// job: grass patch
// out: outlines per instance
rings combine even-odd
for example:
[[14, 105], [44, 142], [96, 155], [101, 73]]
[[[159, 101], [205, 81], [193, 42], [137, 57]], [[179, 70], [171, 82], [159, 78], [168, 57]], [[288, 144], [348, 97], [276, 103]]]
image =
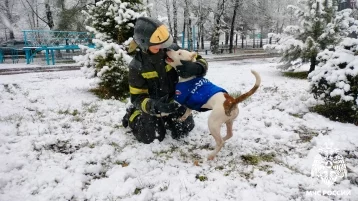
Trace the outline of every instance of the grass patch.
[[112, 98], [108, 96], [109, 92], [106, 88], [102, 87], [98, 87], [96, 88], [90, 89], [89, 91], [101, 99], [107, 99]]
[[90, 92], [97, 96], [98, 98], [103, 99], [110, 99], [114, 98], [121, 101], [125, 103], [128, 102], [127, 97], [122, 98], [114, 96], [113, 93], [111, 96], [111, 92], [106, 88], [102, 86], [99, 86], [99, 87], [91, 89], [88, 91]]
[[121, 165], [122, 167], [126, 167], [130, 164], [128, 162], [124, 161], [116, 161], [115, 164], [117, 165]]
[[136, 195], [140, 194], [142, 189], [138, 188], [137, 187], [134, 191], [135, 196]]
[[260, 161], [260, 160], [259, 156], [255, 155], [252, 155], [248, 154], [246, 155], [242, 155], [241, 158], [244, 162], [245, 163], [249, 165], [258, 165]]
[[283, 72], [283, 74], [286, 78], [287, 77], [298, 79], [307, 79], [308, 75], [308, 71], [303, 71], [301, 72]]
[[296, 114], [290, 113], [288, 114], [294, 117], [302, 119], [303, 118], [303, 114]]
[[266, 162], [273, 162], [275, 158], [275, 154], [274, 153], [264, 154], [266, 153], [262, 153], [258, 155], [246, 154], [248, 155], [242, 155], [241, 158], [247, 165], [257, 165], [261, 162], [263, 161]]
[[224, 168], [224, 166], [219, 166], [215, 167], [215, 170], [223, 170]]
[[111, 142], [110, 145], [114, 147], [119, 147], [119, 144], [115, 142]]
[[209, 180], [208, 179], [207, 176], [203, 175], [196, 175], [196, 177], [195, 178], [202, 182], [205, 181]]
[[314, 131], [313, 130], [301, 125], [298, 129], [294, 130], [293, 131], [298, 134], [302, 142], [309, 142], [314, 138], [312, 137], [316, 137], [320, 134], [318, 132]]
[[87, 109], [88, 112], [90, 113], [94, 113], [98, 111], [99, 107], [98, 105], [94, 104], [90, 105], [89, 105]]
[[71, 111], [68, 109], [64, 110], [60, 110], [59, 109], [58, 114], [70, 115], [75, 116], [79, 114], [79, 111], [76, 109], [72, 111]]
[[78, 116], [74, 116], [73, 119], [73, 121], [78, 122], [82, 122], [83, 120], [84, 119]]

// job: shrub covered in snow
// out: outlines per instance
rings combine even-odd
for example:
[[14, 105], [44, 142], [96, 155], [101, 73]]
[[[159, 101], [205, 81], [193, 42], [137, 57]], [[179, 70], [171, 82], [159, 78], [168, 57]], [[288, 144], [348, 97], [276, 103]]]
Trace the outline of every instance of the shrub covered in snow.
[[326, 50], [318, 54], [317, 58], [319, 62], [314, 71], [309, 74], [309, 79], [311, 83], [311, 92], [314, 94], [315, 98], [324, 102], [324, 107], [317, 107], [323, 114], [334, 120], [336, 120], [358, 124], [358, 48], [358, 39], [346, 38], [334, 49]]
[[92, 25], [86, 27], [88, 31], [95, 35], [93, 41], [95, 49], [84, 46], [80, 47], [87, 53], [85, 55], [74, 58], [85, 67], [81, 68], [88, 78], [95, 78], [97, 86], [95, 90], [100, 97], [105, 98], [123, 98], [129, 96], [128, 81], [128, 65], [131, 59], [125, 50], [125, 46], [132, 40], [134, 23], [136, 19], [140, 16], [141, 5], [139, 0], [103, 0], [93, 5], [89, 5], [87, 11], [84, 11], [87, 21]]
[[282, 62], [285, 62], [284, 69], [290, 67], [292, 62], [300, 58], [305, 62], [311, 62], [310, 71], [313, 71], [317, 62], [316, 57], [319, 52], [325, 49], [338, 44], [342, 38], [347, 37], [349, 34], [357, 29], [356, 22], [351, 16], [352, 10], [348, 9], [338, 12], [337, 11], [337, 1], [333, 0], [302, 0], [303, 4], [302, 8], [293, 6], [289, 6], [296, 12], [294, 12], [299, 22], [298, 26], [287, 26], [282, 34], [270, 34], [272, 41], [276, 41], [277, 43], [264, 46], [265, 50], [278, 52], [283, 54], [282, 58]]

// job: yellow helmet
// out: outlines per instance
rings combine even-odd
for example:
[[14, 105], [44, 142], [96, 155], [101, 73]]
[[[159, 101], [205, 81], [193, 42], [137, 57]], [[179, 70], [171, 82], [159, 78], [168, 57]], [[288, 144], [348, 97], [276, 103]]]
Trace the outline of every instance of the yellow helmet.
[[134, 29], [134, 34], [133, 39], [143, 51], [147, 51], [149, 47], [149, 46], [160, 45], [162, 49], [163, 48], [166, 48], [173, 44], [173, 39], [167, 28], [163, 23], [156, 19], [147, 17], [141, 17], [137, 19]]

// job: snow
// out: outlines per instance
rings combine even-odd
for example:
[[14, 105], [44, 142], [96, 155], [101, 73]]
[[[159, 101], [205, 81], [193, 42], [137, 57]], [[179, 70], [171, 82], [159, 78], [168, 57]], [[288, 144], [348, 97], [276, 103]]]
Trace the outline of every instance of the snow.
[[[207, 129], [207, 119], [210, 112], [194, 113], [196, 126], [188, 137], [178, 140], [173, 140], [168, 133], [163, 142], [156, 141], [148, 145], [138, 143], [129, 131], [120, 126], [127, 103], [111, 100], [100, 100], [88, 91], [91, 87], [91, 80], [84, 78], [82, 71], [73, 71], [50, 73], [37, 73], [0, 76], [0, 162], [0, 201], [99, 200], [240, 200], [246, 201], [303, 200], [358, 200], [358, 186], [345, 179], [330, 187], [321, 183], [319, 179], [310, 176], [313, 161], [320, 146], [329, 139], [344, 157], [351, 177], [357, 177], [358, 127], [353, 125], [334, 122], [317, 114], [309, 112], [308, 107], [316, 103], [308, 91], [309, 85], [308, 81], [283, 77], [276, 67], [276, 59], [252, 59], [250, 60], [209, 62], [208, 79], [231, 92], [245, 92], [253, 86], [255, 80], [250, 70], [256, 70], [262, 76], [262, 84], [258, 91], [240, 106], [240, 114], [234, 125], [234, 136], [225, 145], [214, 161], [207, 161], [206, 157], [214, 145], [214, 140]], [[275, 160], [271, 162], [263, 162], [255, 166], [245, 164], [240, 157], [245, 154], [259, 154], [261, 153], [275, 153]], [[310, 196], [305, 192], [318, 190], [350, 191], [349, 195], [326, 196], [318, 195]], [[318, 135], [307, 142], [301, 140], [301, 136], [312, 134]], [[206, 176], [206, 180], [200, 181], [197, 176]], [[194, 165], [193, 160], [199, 160], [199, 166]]]
[[43, 67], [50, 68], [67, 67], [74, 67], [79, 66], [76, 64], [62, 64], [50, 65], [42, 64], [44, 65], [38, 64], [30, 64], [20, 63], [10, 64], [10, 65], [7, 63], [1, 63], [0, 66], [0, 70], [20, 69], [24, 69], [39, 68]]

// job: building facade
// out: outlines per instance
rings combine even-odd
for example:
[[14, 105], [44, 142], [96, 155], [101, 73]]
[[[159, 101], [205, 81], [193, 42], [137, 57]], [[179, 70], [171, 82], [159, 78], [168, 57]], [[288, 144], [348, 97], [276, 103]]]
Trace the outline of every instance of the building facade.
[[340, 11], [344, 9], [351, 8], [351, 9], [355, 9], [357, 8], [356, 1], [358, 0], [338, 0], [338, 10]]

